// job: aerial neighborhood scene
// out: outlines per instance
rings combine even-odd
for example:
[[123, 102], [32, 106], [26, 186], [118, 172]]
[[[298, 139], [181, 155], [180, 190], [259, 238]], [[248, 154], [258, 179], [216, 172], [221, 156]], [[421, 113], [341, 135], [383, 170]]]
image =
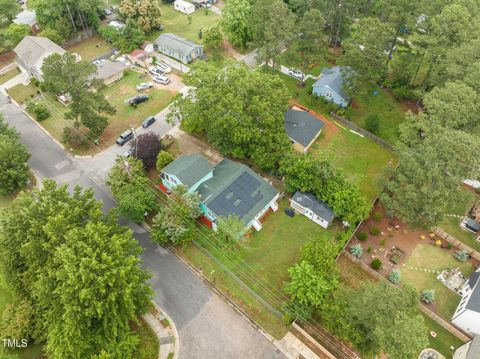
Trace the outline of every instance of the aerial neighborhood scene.
[[266, 359], [480, 359], [480, 1], [469, 0], [0, 0], [0, 359]]

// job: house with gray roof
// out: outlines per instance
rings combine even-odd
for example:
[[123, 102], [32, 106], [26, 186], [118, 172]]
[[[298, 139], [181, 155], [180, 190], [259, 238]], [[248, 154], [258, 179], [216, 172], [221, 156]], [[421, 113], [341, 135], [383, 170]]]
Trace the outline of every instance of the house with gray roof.
[[32, 76], [41, 82], [43, 79], [43, 73], [41, 69], [44, 59], [55, 53], [62, 55], [66, 52], [65, 50], [46, 37], [34, 36], [25, 36], [14, 49], [15, 54], [17, 55], [16, 62]]
[[317, 138], [320, 134], [325, 123], [320, 120], [308, 112], [298, 107], [293, 107], [287, 111], [284, 116], [285, 129], [289, 138], [291, 141], [294, 149], [300, 152], [305, 153]]
[[472, 340], [466, 343], [455, 350], [454, 354], [452, 359], [476, 359], [480, 358], [480, 335], [475, 335]]
[[261, 218], [270, 210], [276, 211], [278, 207], [277, 200], [280, 194], [276, 189], [260, 176], [245, 165], [226, 159], [213, 166], [202, 155], [192, 155], [188, 156], [181, 156], [163, 169], [160, 176], [163, 188], [170, 190], [177, 185], [182, 184], [187, 186], [190, 192], [197, 192], [202, 200], [200, 206], [203, 214], [202, 221], [215, 230], [219, 221], [232, 215], [236, 216], [245, 223], [245, 229], [254, 228], [259, 231], [262, 227]]
[[119, 80], [123, 77], [124, 71], [127, 67], [120, 62], [114, 62], [107, 59], [103, 59], [98, 61], [96, 65], [97, 69], [94, 78], [98, 79], [102, 81], [107, 85], [109, 85]]
[[34, 34], [40, 31], [40, 28], [37, 22], [37, 19], [35, 10], [29, 10], [25, 9], [18, 14], [17, 15], [13, 21], [13, 23], [18, 24], [22, 24], [30, 26], [31, 30]]
[[301, 214], [305, 215], [307, 217], [322, 227], [326, 229], [330, 225], [333, 220], [335, 216], [333, 210], [329, 207], [327, 203], [316, 198], [316, 196], [311, 193], [306, 193], [297, 191], [290, 200], [291, 207]]
[[203, 46], [181, 37], [175, 34], [171, 33], [162, 34], [155, 40], [154, 45], [157, 50], [158, 51], [166, 55], [176, 59], [186, 64], [187, 64], [198, 58], [200, 58], [204, 56]]
[[475, 334], [480, 335], [480, 269], [477, 269], [466, 282], [460, 293], [462, 298], [453, 316], [452, 323], [467, 333], [471, 335]]
[[347, 66], [335, 66], [331, 68], [323, 68], [321, 71], [321, 76], [312, 86], [312, 95], [320, 96], [329, 101], [333, 102], [342, 107], [347, 107], [350, 101], [350, 98], [343, 89], [351, 71], [351, 68]]

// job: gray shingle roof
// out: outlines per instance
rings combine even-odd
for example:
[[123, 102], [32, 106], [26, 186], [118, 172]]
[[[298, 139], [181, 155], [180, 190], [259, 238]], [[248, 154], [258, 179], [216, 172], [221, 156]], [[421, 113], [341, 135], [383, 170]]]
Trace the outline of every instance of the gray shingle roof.
[[13, 21], [13, 23], [18, 24], [25, 24], [31, 26], [32, 26], [37, 23], [36, 14], [35, 10], [24, 10], [18, 14], [17, 15]]
[[98, 65], [97, 66], [97, 72], [95, 76], [95, 78], [100, 79], [107, 79], [114, 75], [115, 75], [123, 71], [126, 67], [125, 65], [119, 62], [114, 62], [107, 59], [106, 60], [102, 60], [100, 64]]
[[196, 48], [202, 46], [172, 33], [161, 34], [155, 41], [155, 44], [158, 46], [164, 47], [169, 49], [178, 51], [182, 56], [187, 55]]
[[163, 172], [170, 175], [174, 175], [185, 185], [191, 187], [213, 170], [214, 167], [202, 156], [197, 154], [195, 155], [185, 155], [178, 158], [165, 167], [162, 171]]
[[296, 142], [301, 144], [306, 147], [314, 139], [324, 126], [325, 124], [312, 115], [305, 111], [291, 109], [286, 112], [284, 116], [285, 120], [285, 128], [289, 138], [290, 138]]
[[294, 194], [292, 199], [303, 207], [308, 208], [318, 216], [328, 222], [332, 221], [334, 217], [334, 213], [332, 209], [324, 202], [316, 198], [313, 194], [298, 191]]
[[479, 359], [480, 357], [480, 335], [475, 335], [472, 341], [471, 342], [466, 356], [465, 359]]
[[467, 218], [465, 222], [465, 226], [466, 226], [470, 229], [474, 231], [480, 231], [480, 223], [479, 223], [472, 219], [471, 218]]
[[473, 292], [472, 292], [468, 301], [465, 308], [480, 313], [480, 283], [479, 278], [477, 275], [476, 282], [477, 283], [470, 284], [470, 279], [473, 277], [470, 277], [469, 281], [469, 285], [473, 288]]
[[35, 69], [41, 73], [41, 68], [44, 59], [54, 53], [64, 54], [66, 51], [58, 45], [49, 39], [45, 37], [35, 36], [25, 36], [15, 48], [14, 51], [16, 54], [27, 66], [37, 68]]
[[472, 288], [476, 285], [480, 277], [480, 270], [476, 270], [478, 271], [473, 272], [469, 278], [467, 282], [471, 289]]
[[261, 210], [267, 206], [278, 193], [276, 189], [268, 183], [260, 176], [245, 165], [225, 159], [218, 163], [215, 167], [212, 178], [201, 184], [197, 190], [201, 197], [203, 202], [215, 215], [226, 217], [234, 213], [247, 224], [253, 220]]
[[322, 76], [311, 86], [316, 87], [325, 86], [330, 88], [333, 90], [347, 102], [351, 99], [349, 97], [343, 90], [343, 84], [347, 76], [347, 72], [352, 70], [349, 66], [335, 66], [331, 68], [324, 68], [321, 70]]

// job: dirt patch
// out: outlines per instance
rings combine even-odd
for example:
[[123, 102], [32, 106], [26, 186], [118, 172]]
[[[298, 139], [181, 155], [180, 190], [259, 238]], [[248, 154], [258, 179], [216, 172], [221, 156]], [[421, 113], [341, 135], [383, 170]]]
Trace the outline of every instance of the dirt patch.
[[405, 112], [411, 111], [413, 113], [418, 113], [417, 102], [416, 100], [401, 100], [402, 108]]
[[241, 60], [244, 56], [235, 49], [229, 41], [225, 39], [222, 45], [222, 49], [228, 54], [228, 56], [233, 58], [236, 60]]
[[352, 99], [351, 103], [351, 107], [354, 109], [360, 109], [361, 107], [360, 103], [355, 99]]
[[322, 130], [323, 141], [329, 142], [329, 141], [334, 135], [340, 131], [338, 127], [334, 124], [334, 122], [328, 119], [324, 116], [318, 113], [299, 104], [296, 100], [292, 99], [289, 102], [291, 106], [294, 106], [299, 108], [310, 113], [312, 115], [324, 123], [325, 125]]

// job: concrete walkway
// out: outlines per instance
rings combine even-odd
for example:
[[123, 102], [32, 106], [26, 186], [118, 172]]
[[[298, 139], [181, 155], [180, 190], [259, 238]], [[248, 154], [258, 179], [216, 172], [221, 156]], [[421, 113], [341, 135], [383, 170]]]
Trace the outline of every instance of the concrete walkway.
[[157, 59], [162, 61], [164, 62], [171, 67], [183, 73], [188, 73], [191, 69], [186, 65], [163, 54], [155, 51], [154, 55]]
[[155, 333], [159, 341], [159, 350], [158, 359], [167, 359], [172, 352], [174, 359], [178, 358], [179, 346], [178, 334], [174, 321], [154, 302], [152, 302], [154, 309], [153, 313], [149, 312], [142, 317], [145, 321], [152, 329]]
[[284, 354], [289, 358], [296, 359], [296, 358], [315, 359], [322, 359], [309, 348], [298, 338], [292, 333], [288, 332], [283, 338], [275, 343], [276, 346], [281, 349]]
[[30, 82], [30, 77], [28, 73], [22, 71], [22, 72], [18, 74], [0, 86], [0, 91], [4, 91], [13, 87], [19, 84], [23, 84], [26, 85]]

